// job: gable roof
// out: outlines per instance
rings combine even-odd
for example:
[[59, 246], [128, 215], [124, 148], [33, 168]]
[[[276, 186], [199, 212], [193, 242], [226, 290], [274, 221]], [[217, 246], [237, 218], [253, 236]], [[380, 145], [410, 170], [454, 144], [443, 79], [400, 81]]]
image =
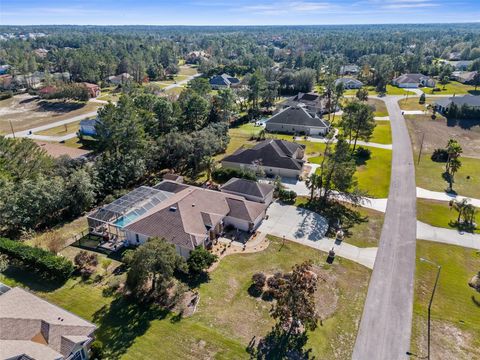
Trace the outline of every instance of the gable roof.
[[220, 187], [221, 191], [229, 191], [237, 193], [261, 198], [265, 198], [268, 194], [274, 190], [274, 186], [270, 184], [261, 183], [251, 180], [236, 178], [231, 178], [229, 181]]
[[339, 84], [340, 83], [344, 84], [344, 85], [349, 83], [353, 83], [357, 85], [363, 86], [363, 84], [360, 80], [353, 78], [345, 77], [341, 77], [343, 78], [339, 78], [335, 81], [335, 85]]
[[452, 71], [452, 76], [459, 78], [460, 78], [465, 81], [473, 81], [475, 76], [477, 73], [477, 71], [469, 71], [471, 72], [465, 71], [454, 71], [453, 73]]
[[208, 230], [217, 225], [225, 216], [231, 216], [245, 221], [252, 222], [265, 211], [266, 205], [247, 200], [243, 197], [220, 192], [176, 183], [166, 180], [156, 186], [163, 188], [173, 185], [178, 191], [170, 198], [154, 207], [148, 212], [125, 227], [126, 230], [141, 234], [150, 237], [158, 237], [163, 238], [172, 243], [191, 250], [200, 245], [208, 235]]
[[443, 107], [447, 107], [451, 105], [452, 104], [454, 104], [460, 107], [464, 105], [470, 106], [473, 107], [480, 107], [480, 96], [468, 95], [464, 95], [462, 96], [456, 96], [450, 97], [446, 99], [443, 98], [436, 101], [435, 104]]
[[258, 164], [263, 166], [297, 170], [301, 170], [304, 162], [292, 157], [296, 150], [300, 148], [304, 149], [304, 146], [299, 144], [282, 140], [273, 139], [269, 139], [261, 142], [252, 148], [240, 148], [231, 155], [224, 157], [222, 161], [249, 165]]
[[418, 83], [423, 79], [429, 78], [428, 76], [418, 73], [413, 73], [409, 74], [403, 74], [394, 79], [394, 82], [399, 83]]
[[221, 85], [228, 86], [232, 84], [236, 84], [240, 82], [240, 80], [236, 78], [224, 73], [225, 74], [213, 76], [209, 81], [211, 85]]
[[282, 110], [276, 114], [266, 121], [266, 123], [277, 124], [299, 125], [303, 126], [323, 128], [328, 128], [329, 126], [328, 122], [327, 122], [315, 115], [310, 114], [305, 108], [304, 106], [300, 106], [290, 106], [287, 108]]

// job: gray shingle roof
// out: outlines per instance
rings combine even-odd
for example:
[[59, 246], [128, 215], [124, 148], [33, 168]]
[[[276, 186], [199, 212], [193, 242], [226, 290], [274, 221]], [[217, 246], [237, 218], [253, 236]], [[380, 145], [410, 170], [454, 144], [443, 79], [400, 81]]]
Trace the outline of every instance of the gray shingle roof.
[[297, 125], [312, 127], [324, 128], [328, 128], [329, 126], [327, 122], [315, 115], [310, 114], [303, 106], [291, 106], [287, 108], [274, 115], [269, 119], [267, 120], [267, 124], [270, 123], [274, 124]]
[[252, 148], [240, 148], [231, 155], [224, 157], [222, 161], [248, 165], [257, 164], [268, 167], [272, 167], [297, 170], [301, 170], [303, 165], [303, 161], [291, 157], [298, 148], [304, 148], [303, 145], [298, 144], [282, 140], [270, 139], [261, 142]]
[[228, 182], [221, 186], [221, 190], [231, 191], [231, 192], [263, 198], [271, 192], [274, 188], [274, 186], [269, 184], [261, 183], [251, 180], [242, 179], [236, 178], [231, 178]]
[[221, 75], [217, 75], [211, 78], [210, 80], [210, 84], [213, 85], [221, 85], [228, 86], [232, 84], [236, 84], [240, 82], [240, 80], [227, 74], [223, 74]]
[[480, 96], [469, 95], [465, 95], [463, 96], [456, 96], [450, 97], [446, 99], [440, 99], [435, 102], [437, 106], [438, 105], [444, 107], [451, 106], [449, 105], [454, 104], [460, 107], [463, 105], [465, 105], [473, 107], [480, 107]]
[[410, 74], [403, 74], [394, 79], [395, 82], [398, 83], [402, 84], [403, 83], [418, 83], [424, 78], [428, 78], [428, 76], [418, 73], [414, 73]]

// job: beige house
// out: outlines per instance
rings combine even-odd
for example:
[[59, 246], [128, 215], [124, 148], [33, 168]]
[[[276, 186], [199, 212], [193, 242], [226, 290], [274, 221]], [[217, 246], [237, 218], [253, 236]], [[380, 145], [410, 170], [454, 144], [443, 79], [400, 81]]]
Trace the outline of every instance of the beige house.
[[0, 359], [19, 360], [33, 359], [38, 360], [83, 360], [88, 359], [88, 351], [96, 327], [91, 323], [18, 287], [12, 288], [0, 284]]

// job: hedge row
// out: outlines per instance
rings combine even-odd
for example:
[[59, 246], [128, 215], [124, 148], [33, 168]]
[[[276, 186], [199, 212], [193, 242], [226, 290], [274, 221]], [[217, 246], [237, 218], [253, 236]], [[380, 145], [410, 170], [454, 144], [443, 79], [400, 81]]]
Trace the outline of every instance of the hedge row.
[[258, 180], [254, 172], [249, 170], [236, 169], [230, 168], [225, 168], [221, 167], [223, 168], [219, 168], [212, 172], [212, 177], [216, 182], [220, 183], [224, 183], [234, 177], [239, 178], [250, 180]]
[[46, 277], [58, 280], [66, 280], [72, 274], [74, 267], [71, 261], [63, 257], [55, 255], [43, 249], [32, 247], [20, 242], [4, 238], [0, 238], [0, 253], [6, 254], [11, 259], [20, 263], [22, 267], [31, 269]]

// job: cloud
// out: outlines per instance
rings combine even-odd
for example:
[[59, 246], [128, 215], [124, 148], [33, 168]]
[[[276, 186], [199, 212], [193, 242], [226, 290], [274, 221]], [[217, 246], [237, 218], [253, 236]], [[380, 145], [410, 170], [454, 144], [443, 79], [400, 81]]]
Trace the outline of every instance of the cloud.
[[[385, 4], [386, 2], [386, 5], [381, 6], [381, 8], [386, 9], [396, 9], [423, 8], [436, 7], [440, 5], [429, 0], [387, 0], [382, 2]], [[376, 0], [375, 3], [379, 3]]]
[[255, 13], [255, 14], [268, 15], [272, 15], [290, 13], [312, 13], [321, 12], [333, 9], [337, 7], [332, 3], [322, 2], [296, 1], [298, 2], [279, 2], [244, 6], [242, 10]]

